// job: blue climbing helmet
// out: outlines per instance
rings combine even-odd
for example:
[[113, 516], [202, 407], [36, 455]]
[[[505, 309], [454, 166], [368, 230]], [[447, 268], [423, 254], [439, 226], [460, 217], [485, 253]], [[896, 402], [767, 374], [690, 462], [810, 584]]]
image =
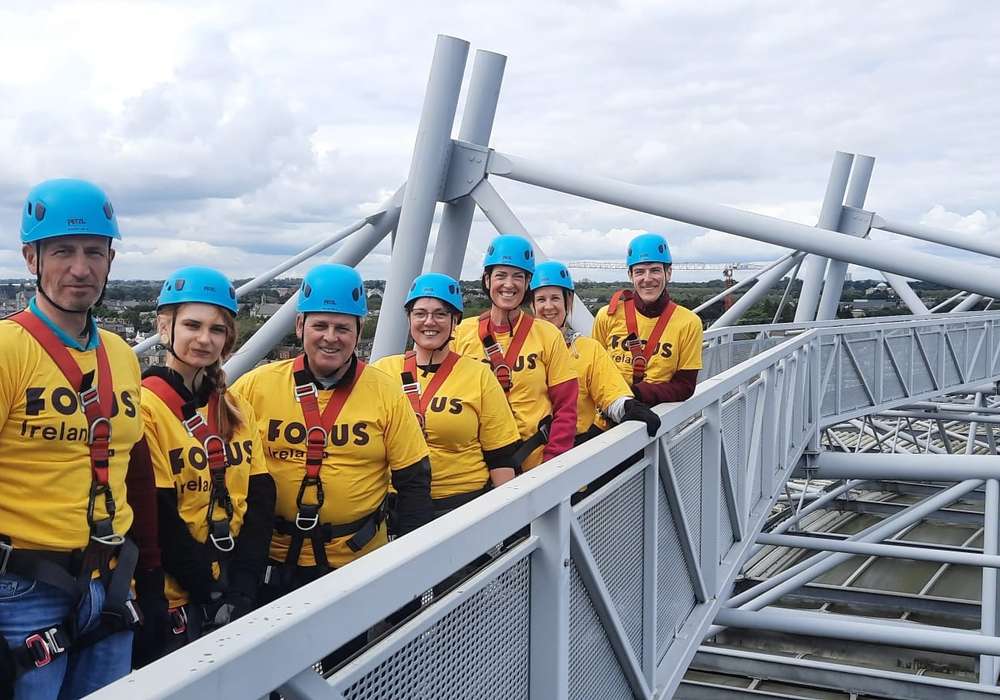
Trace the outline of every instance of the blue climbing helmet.
[[45, 239], [71, 235], [93, 235], [116, 239], [121, 239], [114, 210], [105, 192], [88, 181], [76, 179], [53, 179], [40, 183], [29, 192], [23, 208], [20, 235], [22, 243], [35, 243]]
[[567, 266], [560, 262], [551, 260], [538, 264], [529, 286], [531, 292], [543, 287], [552, 286], [563, 288], [570, 291], [574, 291], [574, 283]]
[[530, 274], [535, 274], [535, 259], [531, 243], [526, 239], [520, 236], [511, 234], [503, 234], [493, 239], [488, 248], [484, 260], [483, 266], [485, 270], [497, 265], [505, 265], [521, 269]]
[[235, 289], [227, 277], [217, 270], [203, 266], [189, 266], [177, 270], [165, 280], [158, 299], [158, 308], [166, 306], [187, 303], [203, 303], [218, 306], [235, 315], [238, 310]]
[[362, 278], [354, 268], [344, 265], [331, 263], [318, 265], [307, 272], [303, 280], [298, 296], [297, 309], [299, 313], [321, 312], [346, 314], [362, 318], [367, 314], [367, 299]]
[[459, 283], [451, 277], [445, 274], [432, 272], [419, 275], [414, 281], [409, 290], [404, 302], [404, 307], [418, 299], [427, 297], [437, 299], [453, 307], [458, 313], [462, 313], [464, 307]]
[[636, 264], [658, 262], [671, 265], [672, 260], [668, 244], [665, 238], [659, 234], [645, 233], [633, 238], [628, 247], [626, 262], [629, 269]]

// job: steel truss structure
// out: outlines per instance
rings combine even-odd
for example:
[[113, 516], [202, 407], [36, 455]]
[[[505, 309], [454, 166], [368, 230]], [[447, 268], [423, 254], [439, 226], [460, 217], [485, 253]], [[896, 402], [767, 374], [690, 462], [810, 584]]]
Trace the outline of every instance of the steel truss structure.
[[[354, 265], [393, 232], [392, 259], [373, 350], [374, 357], [402, 350], [406, 333], [401, 301], [410, 282], [422, 269], [437, 204], [444, 203], [431, 269], [459, 275], [475, 208], [501, 232], [530, 235], [491, 182], [501, 177], [783, 246], [789, 253], [724, 293], [753, 284], [705, 336], [704, 369], [696, 394], [685, 403], [656, 407], [664, 423], [656, 437], [625, 423], [420, 529], [144, 668], [97, 694], [106, 698], [265, 697], [276, 688], [284, 698], [490, 698], [817, 697], [997, 697], [997, 571], [1000, 566], [1000, 487], [994, 428], [1000, 421], [994, 386], [1000, 378], [1000, 312], [931, 313], [902, 276], [934, 281], [967, 291], [964, 301], [1000, 296], [1000, 281], [984, 266], [895, 248], [866, 238], [872, 227], [998, 256], [1000, 247], [886, 219], [863, 209], [875, 159], [837, 153], [816, 228], [529, 161], [488, 148], [506, 58], [477, 51], [458, 138], [451, 138], [469, 46], [461, 40], [439, 36], [408, 178], [378, 212], [335, 233], [237, 290], [241, 295], [342, 240], [333, 260]], [[914, 316], [832, 321], [848, 262], [880, 269]], [[488, 562], [325, 679], [312, 669], [317, 660], [488, 553]], [[804, 276], [794, 323], [735, 327], [741, 315], [793, 268]], [[231, 378], [250, 368], [291, 328], [295, 315], [293, 298], [226, 365]], [[893, 565], [928, 574], [910, 588], [883, 582]], [[575, 506], [570, 496], [611, 469], [619, 472], [608, 484]], [[578, 303], [571, 321], [578, 330], [589, 331], [590, 313]], [[834, 653], [846, 638], [867, 656]], [[930, 527], [954, 528], [945, 536], [929, 537]], [[882, 669], [871, 658], [891, 659]]]

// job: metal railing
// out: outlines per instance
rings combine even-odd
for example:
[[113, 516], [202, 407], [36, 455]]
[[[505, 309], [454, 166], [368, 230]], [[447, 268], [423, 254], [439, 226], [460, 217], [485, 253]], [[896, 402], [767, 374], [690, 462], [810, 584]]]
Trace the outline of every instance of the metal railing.
[[[874, 323], [819, 324], [714, 375], [685, 403], [657, 408], [664, 421], [659, 435], [651, 440], [636, 424], [621, 425], [418, 530], [196, 642], [100, 692], [106, 698], [260, 697], [278, 686], [285, 698], [453, 698], [478, 697], [591, 698], [668, 696], [675, 689], [732, 584], [778, 494], [804, 453], [817, 451], [820, 426], [1000, 377], [1000, 313]], [[528, 525], [530, 535], [325, 681], [312, 670], [313, 663]], [[586, 484], [630, 458], [637, 460], [595, 494], [572, 507], [569, 498]]]

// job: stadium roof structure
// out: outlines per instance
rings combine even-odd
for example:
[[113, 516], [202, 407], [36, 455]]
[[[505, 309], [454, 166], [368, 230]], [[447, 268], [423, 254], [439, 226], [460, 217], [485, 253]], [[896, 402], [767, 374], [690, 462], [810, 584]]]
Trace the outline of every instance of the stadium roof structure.
[[[529, 160], [488, 147], [506, 58], [488, 51], [476, 52], [457, 138], [452, 137], [469, 45], [442, 35], [437, 43], [408, 179], [377, 212], [344, 228], [238, 289], [240, 296], [341, 240], [333, 261], [355, 265], [392, 231], [392, 257], [372, 355], [400, 352], [407, 336], [401, 304], [410, 281], [422, 270], [436, 206], [444, 204], [430, 269], [458, 276], [476, 208], [501, 232], [531, 236], [491, 183], [502, 177], [784, 247], [788, 254], [750, 276], [754, 282], [705, 335], [704, 366], [696, 394], [684, 403], [658, 406], [662, 429], [651, 439], [636, 424], [623, 424], [369, 555], [203, 638], [101, 691], [102, 698], [264, 697], [275, 688], [286, 698], [651, 698], [655, 697], [982, 698], [998, 696], [997, 569], [1000, 565], [1000, 477], [994, 429], [1000, 421], [1000, 313], [972, 310], [986, 298], [1000, 297], [1000, 278], [983, 263], [914, 251], [867, 237], [874, 228], [1000, 258], [1000, 244], [888, 219], [864, 208], [875, 158], [837, 152], [815, 228]], [[913, 315], [848, 321], [834, 319], [848, 263], [879, 270]], [[313, 670], [314, 662], [484, 555], [489, 559], [400, 625], [386, 630], [351, 661], [324, 677]], [[802, 279], [793, 323], [741, 327], [741, 316], [794, 268]], [[294, 298], [277, 311], [226, 366], [232, 378], [249, 369], [288, 332], [295, 317]], [[928, 309], [905, 278], [936, 282], [966, 292], [948, 312]], [[578, 489], [624, 463], [625, 469], [581, 503], [570, 503]], [[586, 333], [593, 319], [578, 301], [571, 324]]]

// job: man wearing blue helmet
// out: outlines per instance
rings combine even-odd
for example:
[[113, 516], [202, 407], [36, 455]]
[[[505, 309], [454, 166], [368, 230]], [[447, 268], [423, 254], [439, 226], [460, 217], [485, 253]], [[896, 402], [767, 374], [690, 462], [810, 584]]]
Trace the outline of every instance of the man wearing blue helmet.
[[519, 443], [517, 426], [502, 389], [487, 365], [449, 350], [455, 325], [461, 320], [463, 305], [459, 283], [448, 275], [428, 272], [415, 278], [405, 302], [414, 347], [411, 352], [382, 358], [372, 364], [398, 381], [424, 431], [430, 452], [432, 470], [431, 493], [436, 518], [515, 477], [514, 453]]
[[599, 310], [595, 318], [592, 336], [606, 348], [636, 397], [648, 405], [686, 400], [694, 393], [698, 371], [702, 366], [702, 324], [697, 315], [672, 301], [667, 291], [671, 273], [671, 258], [667, 241], [659, 234], [645, 233], [630, 241], [627, 256], [628, 274], [634, 288], [616, 292], [608, 305]]
[[221, 271], [194, 265], [176, 271], [165, 280], [158, 302], [157, 323], [162, 342], [169, 350], [165, 367], [152, 367], [144, 373], [142, 412], [148, 449], [144, 456], [153, 464], [158, 490], [160, 535], [167, 601], [156, 621], [147, 610], [147, 625], [137, 639], [135, 659], [138, 666], [177, 649], [209, 630], [253, 610], [267, 560], [274, 515], [275, 485], [266, 468], [258, 422], [252, 407], [241, 397], [228, 390], [222, 365], [237, 341], [235, 319], [237, 305], [234, 287]]
[[119, 336], [98, 329], [91, 312], [102, 297], [114, 255], [111, 242], [120, 237], [114, 211], [105, 193], [88, 181], [64, 179], [45, 181], [30, 192], [22, 210], [21, 244], [28, 270], [37, 278], [37, 293], [26, 310], [0, 322], [0, 520], [0, 635], [0, 694], [13, 688], [19, 698], [79, 698], [128, 673], [131, 664], [132, 630], [140, 619], [129, 592], [134, 570], [140, 597], [155, 598], [163, 584], [156, 533], [157, 510], [151, 470], [129, 469], [129, 456], [142, 437], [138, 359]]
[[[276, 515], [263, 594], [264, 603], [289, 592], [387, 543], [385, 507], [390, 481], [397, 492], [396, 516], [401, 536], [428, 522], [431, 517], [429, 453], [414, 413], [395, 379], [359, 360], [355, 352], [367, 306], [362, 277], [351, 267], [326, 263], [313, 268], [304, 276], [297, 303], [296, 333], [303, 343], [303, 353], [294, 359], [275, 362], [256, 368], [239, 379], [233, 387], [264, 419], [264, 455], [277, 489]], [[363, 634], [327, 659], [326, 666], [337, 663], [365, 643]]]

